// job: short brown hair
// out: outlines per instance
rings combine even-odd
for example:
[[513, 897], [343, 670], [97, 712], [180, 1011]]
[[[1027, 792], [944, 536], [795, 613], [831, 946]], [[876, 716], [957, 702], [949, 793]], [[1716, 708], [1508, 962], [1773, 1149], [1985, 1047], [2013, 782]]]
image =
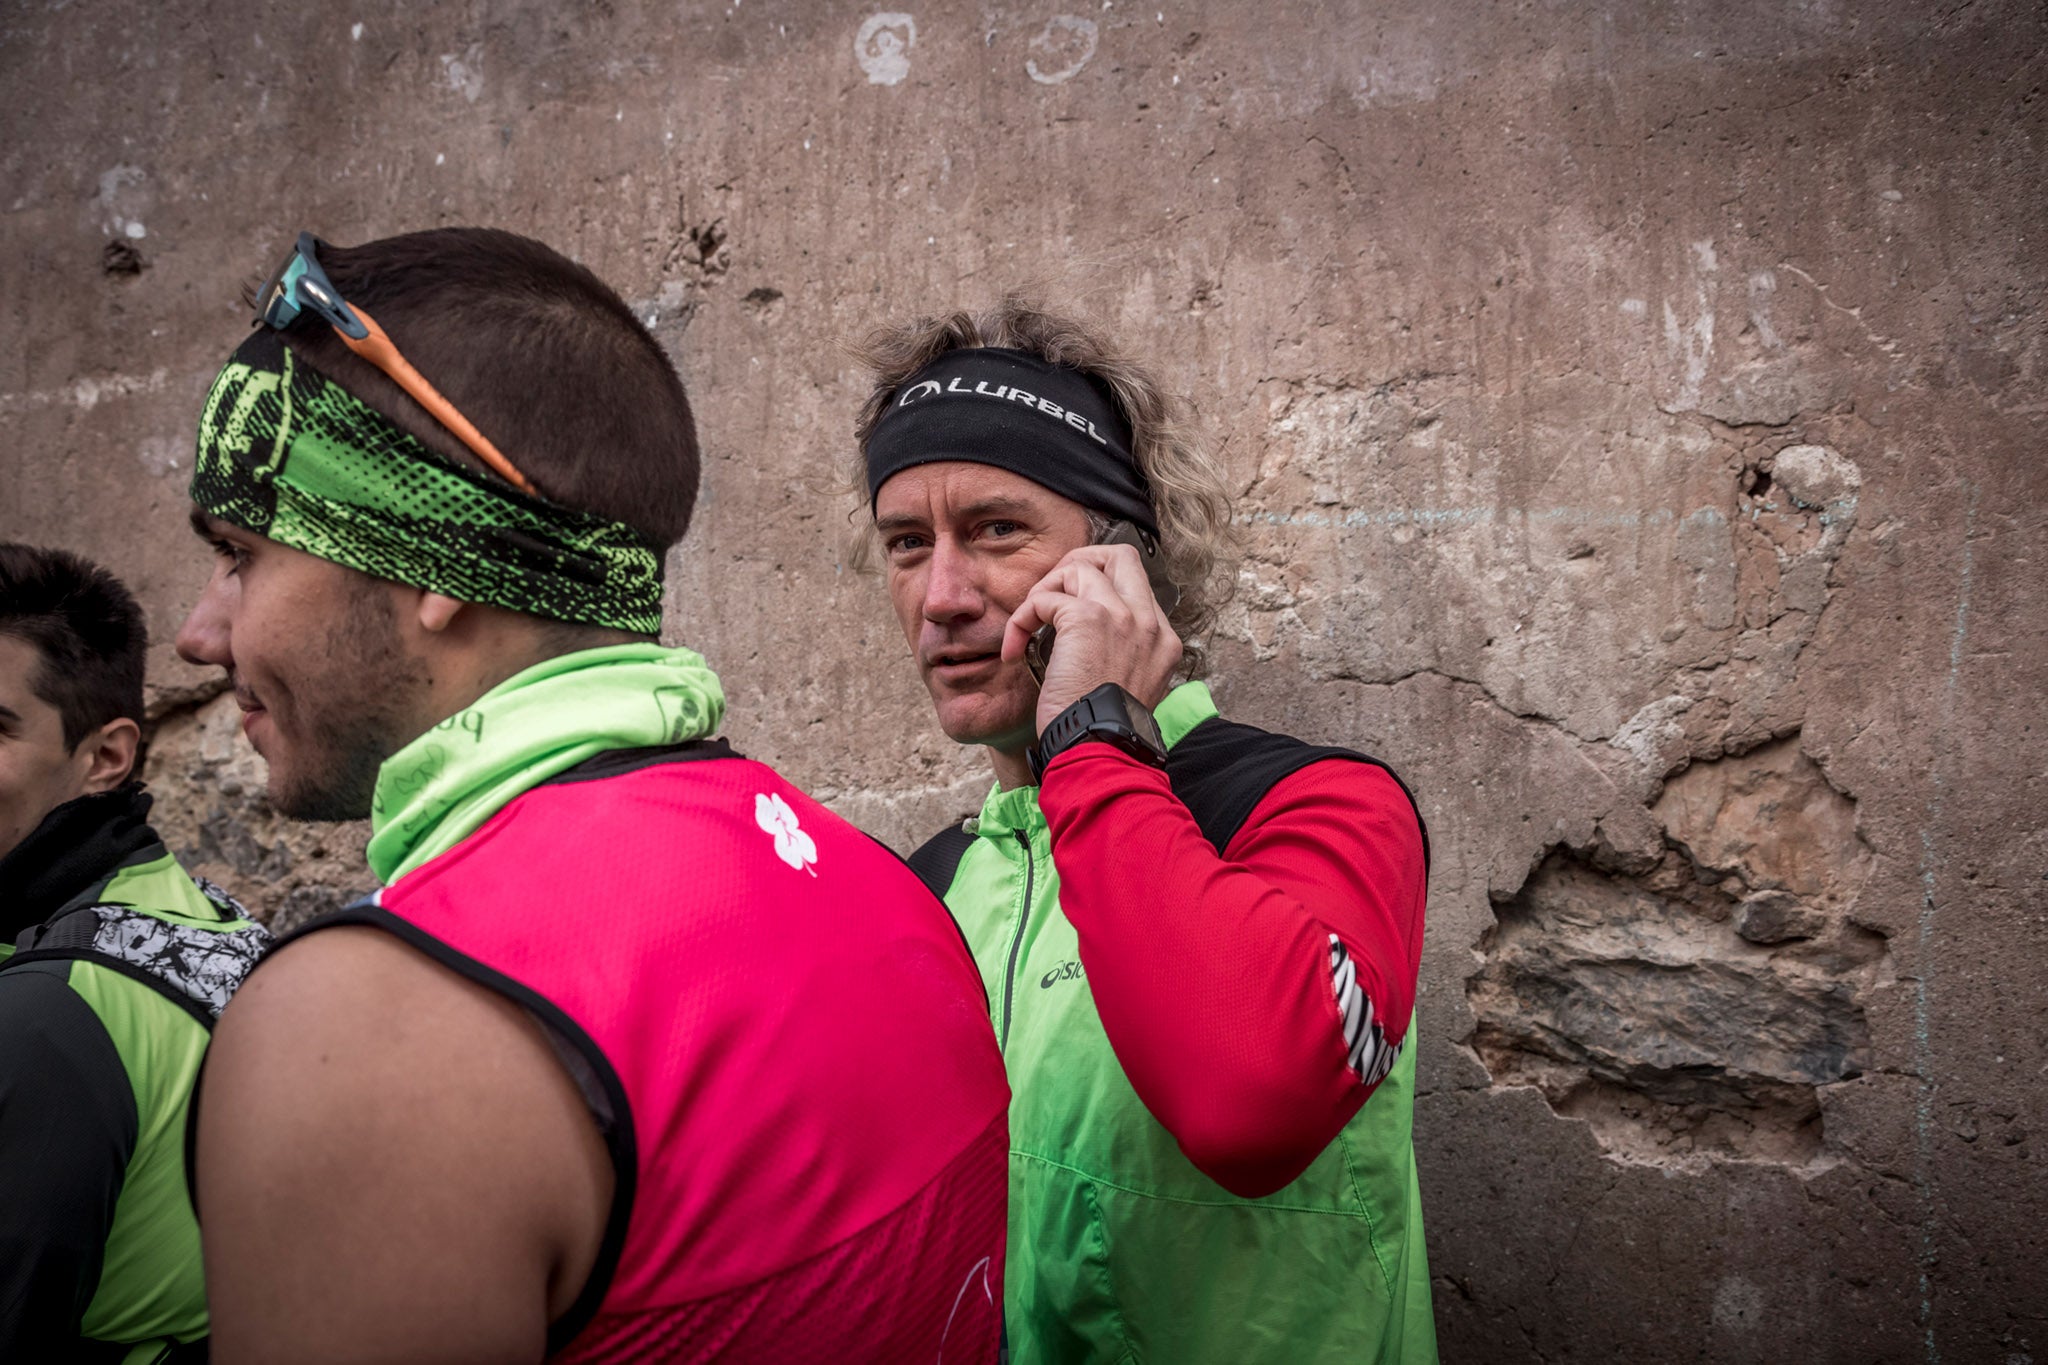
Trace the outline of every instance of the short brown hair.
[[[658, 343], [615, 292], [587, 269], [536, 240], [496, 229], [444, 228], [398, 235], [353, 247], [322, 246], [319, 262], [346, 302], [370, 312], [410, 363], [517, 466], [548, 499], [627, 524], [664, 549], [683, 538], [693, 512], [699, 481], [699, 453], [691, 408], [679, 376]], [[474, 469], [483, 463], [380, 370], [348, 349], [329, 325], [308, 311], [284, 333], [287, 344], [316, 368], [442, 455]]]
[[[1200, 640], [1234, 589], [1235, 543], [1230, 494], [1220, 472], [1200, 442], [1185, 400], [1163, 388], [1152, 374], [1083, 321], [1053, 312], [1018, 294], [1008, 294], [992, 307], [976, 312], [962, 310], [875, 329], [854, 348], [854, 357], [874, 373], [874, 382], [855, 423], [857, 450], [851, 476], [865, 504], [867, 440], [903, 382], [947, 350], [976, 347], [1002, 347], [1026, 351], [1056, 365], [1071, 367], [1103, 384], [1131, 426], [1133, 456], [1150, 489], [1168, 575], [1182, 592], [1170, 620], [1187, 646], [1184, 671], [1198, 676], [1203, 660]], [[871, 521], [856, 555], [865, 563], [874, 560]]]
[[128, 589], [110, 573], [82, 557], [60, 550], [0, 543], [0, 637], [18, 638], [38, 651], [38, 665], [29, 683], [33, 694], [59, 711], [66, 748], [75, 749], [88, 734], [114, 719], [142, 720], [147, 631], [143, 613]]

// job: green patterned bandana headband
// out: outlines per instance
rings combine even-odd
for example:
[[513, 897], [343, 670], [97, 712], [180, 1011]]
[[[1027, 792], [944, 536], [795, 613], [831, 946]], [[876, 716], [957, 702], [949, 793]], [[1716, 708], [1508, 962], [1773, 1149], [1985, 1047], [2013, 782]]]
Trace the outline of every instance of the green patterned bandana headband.
[[662, 558], [633, 528], [542, 500], [451, 463], [294, 355], [273, 330], [254, 332], [218, 374], [202, 412], [190, 496], [203, 511], [233, 525], [361, 572], [474, 602], [569, 622], [655, 636], [661, 622]]

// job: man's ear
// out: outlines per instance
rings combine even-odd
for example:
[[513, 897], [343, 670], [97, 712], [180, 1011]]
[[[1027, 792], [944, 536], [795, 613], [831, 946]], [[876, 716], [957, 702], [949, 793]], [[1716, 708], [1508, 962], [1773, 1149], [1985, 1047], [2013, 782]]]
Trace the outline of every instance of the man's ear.
[[429, 633], [438, 634], [445, 632], [468, 605], [461, 600], [431, 591], [422, 591], [417, 606], [417, 618], [421, 627]]
[[137, 721], [123, 717], [108, 722], [84, 738], [74, 750], [74, 758], [83, 760], [86, 765], [82, 794], [97, 794], [112, 790], [122, 785], [132, 774], [139, 746], [140, 733]]

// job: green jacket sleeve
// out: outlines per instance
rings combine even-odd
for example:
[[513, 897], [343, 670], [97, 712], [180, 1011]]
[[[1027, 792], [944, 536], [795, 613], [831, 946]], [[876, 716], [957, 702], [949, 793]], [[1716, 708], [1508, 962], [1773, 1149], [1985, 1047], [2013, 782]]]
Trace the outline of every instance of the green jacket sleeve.
[[92, 1008], [67, 983], [70, 962], [31, 962], [0, 972], [0, 1187], [8, 1192], [0, 1202], [0, 1360], [66, 1359], [78, 1344], [79, 1324], [97, 1289], [106, 1239], [139, 1129], [133, 1087], [112, 1041]]

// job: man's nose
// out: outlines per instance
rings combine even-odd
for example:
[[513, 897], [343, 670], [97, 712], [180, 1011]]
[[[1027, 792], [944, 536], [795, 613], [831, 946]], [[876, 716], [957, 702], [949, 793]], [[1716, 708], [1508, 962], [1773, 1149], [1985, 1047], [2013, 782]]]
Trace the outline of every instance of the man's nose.
[[986, 604], [973, 557], [951, 537], [945, 537], [933, 547], [924, 599], [923, 614], [927, 620], [942, 623], [979, 615]]
[[189, 663], [232, 668], [228, 619], [220, 575], [216, 573], [208, 582], [201, 596], [181, 625], [175, 637], [174, 648], [179, 657]]

